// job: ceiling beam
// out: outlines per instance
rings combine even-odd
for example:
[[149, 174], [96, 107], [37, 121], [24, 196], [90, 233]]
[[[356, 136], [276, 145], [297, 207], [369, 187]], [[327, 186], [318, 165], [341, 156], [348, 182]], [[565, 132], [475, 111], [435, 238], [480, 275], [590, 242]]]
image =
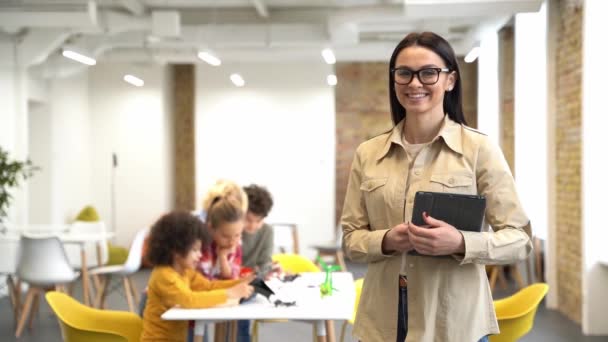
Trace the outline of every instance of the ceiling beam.
[[251, 0], [259, 16], [264, 18], [268, 18], [269, 16], [268, 8], [267, 7], [263, 0]]
[[146, 6], [139, 0], [120, 0], [120, 3], [122, 7], [123, 7], [132, 14], [137, 16], [141, 16], [145, 14], [146, 14], [147, 10]]

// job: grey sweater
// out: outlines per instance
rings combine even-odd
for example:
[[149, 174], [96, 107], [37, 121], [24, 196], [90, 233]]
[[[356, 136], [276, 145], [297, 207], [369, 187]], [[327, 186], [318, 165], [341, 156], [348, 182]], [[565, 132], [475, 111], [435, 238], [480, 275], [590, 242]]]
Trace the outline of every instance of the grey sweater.
[[259, 268], [260, 273], [264, 274], [271, 270], [272, 256], [274, 244], [274, 233], [272, 228], [269, 224], [264, 224], [256, 233], [251, 234], [244, 231], [242, 235], [242, 265], [251, 268]]

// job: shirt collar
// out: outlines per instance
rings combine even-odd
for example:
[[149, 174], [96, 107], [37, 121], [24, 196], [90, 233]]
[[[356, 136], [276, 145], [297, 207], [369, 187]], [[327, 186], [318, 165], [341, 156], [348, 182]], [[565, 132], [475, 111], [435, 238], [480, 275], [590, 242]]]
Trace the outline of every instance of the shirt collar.
[[[448, 115], [445, 115], [441, 129], [437, 137], [432, 142], [432, 143], [440, 137], [441, 137], [447, 146], [455, 152], [462, 154], [462, 134], [461, 125], [450, 119]], [[385, 157], [388, 153], [392, 145], [395, 144], [403, 146], [401, 137], [402, 137], [405, 120], [404, 119], [394, 126], [392, 130], [387, 137], [385, 142], [381, 150], [376, 159], [379, 160]]]

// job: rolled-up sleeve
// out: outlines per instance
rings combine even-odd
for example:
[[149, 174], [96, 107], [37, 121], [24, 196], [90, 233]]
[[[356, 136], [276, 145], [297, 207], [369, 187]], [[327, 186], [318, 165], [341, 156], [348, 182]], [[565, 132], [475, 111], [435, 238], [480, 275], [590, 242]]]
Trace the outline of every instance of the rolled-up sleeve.
[[362, 191], [360, 190], [362, 180], [361, 173], [362, 173], [361, 148], [358, 148], [352, 164], [341, 219], [341, 224], [343, 231], [343, 247], [346, 254], [350, 259], [356, 262], [377, 262], [391, 256], [382, 253], [382, 240], [389, 229], [370, 230], [369, 220]]
[[477, 165], [476, 172], [478, 193], [486, 197], [486, 205], [485, 220], [493, 228], [493, 232], [472, 232], [462, 231], [465, 245], [465, 254], [459, 258], [462, 263], [499, 264], [508, 264], [525, 259], [532, 250], [530, 222], [524, 211], [517, 195], [515, 182], [501, 150], [497, 145], [486, 139], [485, 143], [481, 144], [477, 158]]

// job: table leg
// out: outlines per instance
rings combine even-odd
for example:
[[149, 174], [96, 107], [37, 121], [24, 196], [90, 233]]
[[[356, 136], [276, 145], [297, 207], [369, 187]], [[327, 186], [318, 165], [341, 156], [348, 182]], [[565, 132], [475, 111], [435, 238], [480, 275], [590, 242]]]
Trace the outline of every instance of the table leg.
[[85, 246], [81, 244], [81, 272], [83, 291], [83, 301], [85, 305], [90, 306], [88, 282], [89, 282], [88, 275], [87, 265], [86, 254]]
[[329, 320], [325, 321], [327, 340], [329, 342], [335, 342], [336, 338], [335, 337], [335, 330], [334, 321], [332, 320]]
[[226, 340], [226, 334], [227, 326], [226, 328], [227, 323], [215, 323], [214, 334], [214, 341], [217, 342], [225, 342]]
[[325, 321], [315, 321], [315, 325], [317, 334], [316, 338], [317, 342], [327, 342], [326, 335], [326, 328]]
[[[105, 241], [101, 241], [96, 244], [96, 249], [97, 265], [101, 267], [102, 265], [103, 267], [102, 252], [102, 243], [105, 243]], [[94, 274], [93, 279], [94, 287], [96, 291], [99, 291], [101, 286], [101, 281], [99, 276]]]

